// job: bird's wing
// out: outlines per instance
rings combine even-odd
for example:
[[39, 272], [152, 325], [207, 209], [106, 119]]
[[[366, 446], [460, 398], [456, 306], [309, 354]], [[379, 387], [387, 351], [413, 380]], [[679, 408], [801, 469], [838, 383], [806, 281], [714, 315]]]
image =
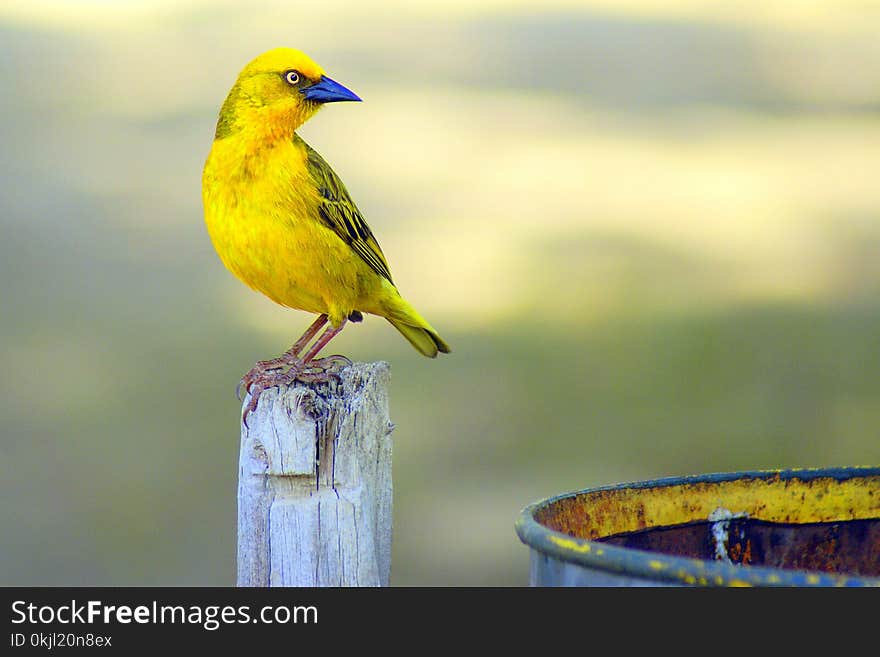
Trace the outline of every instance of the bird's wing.
[[302, 140], [308, 156], [308, 169], [318, 188], [321, 199], [319, 210], [321, 220], [329, 227], [344, 241], [379, 275], [392, 282], [389, 267], [380, 247], [371, 230], [350, 196], [343, 183], [327, 162], [313, 149]]

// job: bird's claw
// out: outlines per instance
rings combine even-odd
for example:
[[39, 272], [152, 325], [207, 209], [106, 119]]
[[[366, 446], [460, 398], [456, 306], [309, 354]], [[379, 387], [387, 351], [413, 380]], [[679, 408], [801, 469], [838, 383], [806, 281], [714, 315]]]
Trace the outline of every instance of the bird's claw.
[[352, 365], [352, 361], [348, 358], [342, 355], [337, 354], [310, 361], [308, 364], [308, 369], [315, 369], [322, 372], [333, 373], [337, 373], [346, 367]]
[[240, 393], [242, 389], [251, 396], [243, 411], [242, 420], [246, 427], [248, 415], [256, 410], [260, 395], [267, 389], [291, 384], [296, 381], [307, 383], [325, 383], [333, 379], [339, 379], [341, 370], [352, 364], [351, 360], [341, 355], [333, 355], [303, 363], [300, 359], [290, 362], [282, 357], [268, 361], [259, 361], [242, 379], [236, 388], [236, 394], [241, 402]]
[[253, 384], [270, 373], [289, 367], [301, 365], [299, 360], [286, 354], [279, 357], [264, 361], [257, 361], [253, 368], [247, 372], [236, 386], [235, 394], [239, 401], [242, 401], [241, 390], [244, 389], [245, 394], [249, 393]]
[[246, 427], [248, 415], [256, 410], [260, 395], [267, 389], [290, 383], [295, 380], [300, 373], [301, 364], [291, 366], [285, 371], [277, 371], [281, 368], [272, 368], [257, 372], [257, 367], [248, 372], [242, 379], [237, 388], [237, 394], [243, 386], [246, 394], [250, 396], [247, 404], [243, 410], [242, 420]]

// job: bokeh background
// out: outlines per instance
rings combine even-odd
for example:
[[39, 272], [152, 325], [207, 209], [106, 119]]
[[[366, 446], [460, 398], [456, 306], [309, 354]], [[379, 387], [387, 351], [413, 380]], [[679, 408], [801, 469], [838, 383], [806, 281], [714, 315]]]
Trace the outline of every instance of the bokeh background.
[[527, 551], [512, 531], [519, 509], [538, 498], [578, 488], [667, 476], [739, 469], [880, 464], [880, 4], [854, 0], [767, 0], [739, 3], [694, 0], [290, 2], [5, 0], [0, 12], [0, 584], [223, 585], [233, 584], [239, 405], [232, 391], [252, 362], [282, 352], [312, 319], [253, 294], [221, 267], [204, 230], [199, 180], [219, 107], [242, 65], [266, 49], [284, 44], [305, 50], [367, 102], [328, 107], [301, 133], [338, 171], [379, 237], [400, 288], [455, 348], [436, 363], [420, 357], [381, 319], [349, 327], [336, 349], [356, 359], [391, 362], [395, 493], [393, 583], [401, 585], [517, 585], [527, 583]]

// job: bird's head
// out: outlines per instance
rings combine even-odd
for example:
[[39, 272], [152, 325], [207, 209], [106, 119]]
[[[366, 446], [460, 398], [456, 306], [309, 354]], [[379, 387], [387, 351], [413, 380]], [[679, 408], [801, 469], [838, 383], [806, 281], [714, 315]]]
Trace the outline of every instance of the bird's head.
[[251, 130], [261, 133], [269, 132], [282, 136], [297, 129], [326, 103], [344, 101], [360, 101], [361, 99], [351, 91], [325, 75], [323, 69], [309, 57], [300, 51], [288, 48], [278, 48], [264, 53], [253, 60], [242, 70], [221, 109], [215, 138], [222, 138], [243, 130]]

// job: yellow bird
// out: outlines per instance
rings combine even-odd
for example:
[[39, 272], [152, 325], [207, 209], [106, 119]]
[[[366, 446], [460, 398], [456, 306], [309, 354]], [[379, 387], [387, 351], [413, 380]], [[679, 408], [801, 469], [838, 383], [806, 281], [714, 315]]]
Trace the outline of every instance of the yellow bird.
[[[243, 282], [281, 305], [320, 315], [293, 346], [280, 357], [259, 363], [242, 378], [242, 384], [252, 395], [245, 415], [256, 408], [258, 395], [267, 388], [298, 379], [318, 380], [332, 371], [336, 358], [316, 359], [318, 352], [350, 322], [361, 322], [364, 312], [386, 318], [421, 354], [432, 358], [451, 350], [432, 327], [398, 292], [379, 244], [339, 177], [324, 159], [295, 132], [326, 103], [361, 100], [354, 93], [325, 75], [320, 65], [298, 50], [280, 47], [258, 56], [242, 70], [221, 108], [212, 146], [204, 168], [202, 186], [206, 225], [214, 247], [225, 266]], [[305, 348], [329, 320], [329, 325], [309, 349]]]

